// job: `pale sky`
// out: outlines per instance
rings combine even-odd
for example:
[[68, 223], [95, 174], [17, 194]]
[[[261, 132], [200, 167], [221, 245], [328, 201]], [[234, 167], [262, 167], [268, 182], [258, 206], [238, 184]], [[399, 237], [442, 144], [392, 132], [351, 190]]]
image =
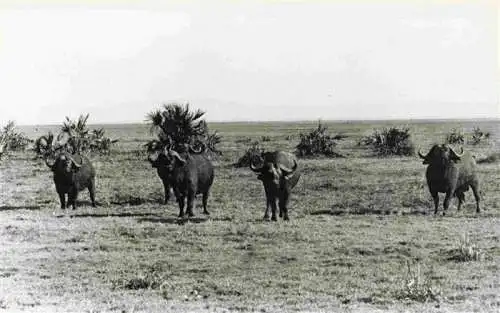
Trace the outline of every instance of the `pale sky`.
[[90, 113], [90, 123], [143, 122], [146, 114], [163, 103], [189, 101], [193, 107], [205, 110], [209, 121], [254, 120], [282, 120], [420, 118], [500, 118], [500, 10], [495, 1], [399, 1], [177, 1], [167, 4], [163, 1], [16, 1], [0, 2], [0, 124], [13, 119], [19, 124], [61, 123], [65, 116], [77, 117], [81, 113]]

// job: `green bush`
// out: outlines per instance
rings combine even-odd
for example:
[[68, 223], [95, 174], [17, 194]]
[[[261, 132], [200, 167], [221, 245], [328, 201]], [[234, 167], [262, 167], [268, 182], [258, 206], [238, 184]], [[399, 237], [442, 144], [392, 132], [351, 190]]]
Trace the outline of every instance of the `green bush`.
[[331, 137], [327, 132], [328, 128], [319, 122], [318, 127], [305, 134], [303, 133], [300, 134], [300, 141], [296, 148], [296, 155], [300, 157], [317, 156], [322, 155], [330, 157], [342, 157], [342, 155], [335, 151], [336, 146], [338, 141], [343, 139], [347, 136], [340, 134]]
[[203, 147], [209, 154], [216, 155], [223, 154], [217, 149], [217, 145], [221, 142], [222, 137], [215, 132], [210, 134], [206, 121], [202, 118], [206, 112], [199, 110], [193, 111], [190, 110], [189, 104], [181, 105], [176, 103], [164, 104], [162, 109], [155, 110], [147, 114], [147, 119], [151, 125], [150, 131], [157, 135], [158, 139], [151, 140], [145, 145], [150, 149], [158, 150], [165, 147], [169, 147], [178, 151], [184, 151], [186, 146]]
[[415, 146], [411, 140], [411, 136], [409, 128], [404, 128], [392, 127], [390, 128], [384, 128], [381, 130], [376, 130], [370, 135], [363, 137], [359, 144], [361, 145], [370, 146], [377, 156], [402, 155], [409, 156], [415, 154]]

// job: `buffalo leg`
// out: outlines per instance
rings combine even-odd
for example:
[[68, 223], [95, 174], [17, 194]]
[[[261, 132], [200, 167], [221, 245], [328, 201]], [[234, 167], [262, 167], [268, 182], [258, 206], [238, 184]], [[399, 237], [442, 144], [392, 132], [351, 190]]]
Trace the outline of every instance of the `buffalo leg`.
[[265, 220], [269, 220], [269, 212], [271, 205], [271, 197], [269, 191], [269, 187], [265, 185], [267, 184], [264, 181], [264, 187], [266, 202], [266, 207], [265, 214], [263, 218]]
[[477, 183], [475, 184], [471, 185], [472, 189], [476, 203], [476, 212], [479, 213], [480, 213], [480, 207], [479, 202], [480, 204], [480, 198], [478, 185]]
[[273, 221], [277, 221], [276, 210], [277, 212], [276, 199], [273, 198], [270, 203], [271, 207], [271, 220]]
[[184, 201], [184, 196], [179, 196], [178, 195], [177, 200], [179, 207], [179, 216], [180, 218], [184, 217], [184, 205], [185, 199]]
[[445, 215], [445, 214], [448, 209], [452, 194], [452, 192], [451, 191], [447, 191], [445, 195], [444, 202], [443, 201], [443, 206], [444, 212], [443, 210], [443, 215]]
[[61, 209], [64, 210], [66, 209], [66, 198], [65, 193], [61, 192], [58, 193], [59, 196]]
[[194, 216], [193, 209], [194, 204], [195, 194], [190, 192], [187, 196], [187, 215], [190, 217]]
[[207, 205], [209, 193], [208, 192], [204, 192], [206, 193], [203, 193], [202, 198], [203, 210], [203, 214], [208, 215], [210, 215], [209, 211], [207, 209]]
[[271, 205], [271, 201], [266, 195], [266, 207], [265, 214], [263, 218], [265, 220], [269, 220], [269, 213]]
[[439, 199], [438, 192], [431, 192], [431, 195], [433, 199], [434, 203], [434, 214], [436, 215], [438, 211], [439, 201]]
[[91, 201], [93, 207], [96, 207], [95, 196], [95, 183], [96, 182], [92, 181], [89, 186], [88, 188]]
[[458, 212], [460, 210], [462, 205], [465, 200], [465, 196], [464, 192], [460, 192], [462, 191], [456, 193], [458, 200], [458, 204], [457, 208]]
[[289, 220], [288, 211], [288, 207], [287, 209], [288, 204], [288, 200], [289, 196], [288, 192], [285, 190], [281, 193], [279, 200], [280, 216], [281, 217], [285, 220]]
[[76, 201], [78, 193], [79, 192], [75, 189], [72, 189], [68, 194], [68, 205], [71, 205], [74, 211], [75, 209], [76, 211]]
[[170, 187], [168, 183], [169, 182], [163, 181], [164, 191], [164, 204], [167, 204], [169, 200], [170, 196]]

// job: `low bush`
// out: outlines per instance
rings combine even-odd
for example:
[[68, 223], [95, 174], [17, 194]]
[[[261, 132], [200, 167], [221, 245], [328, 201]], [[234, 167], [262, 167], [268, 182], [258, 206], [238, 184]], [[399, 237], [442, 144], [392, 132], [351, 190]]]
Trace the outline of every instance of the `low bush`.
[[484, 141], [489, 139], [491, 135], [489, 132], [484, 132], [478, 127], [474, 127], [472, 133], [470, 142], [474, 145], [477, 145]]
[[359, 144], [361, 145], [370, 146], [376, 155], [381, 156], [397, 155], [404, 156], [410, 156], [415, 154], [415, 146], [411, 140], [411, 136], [409, 128], [404, 128], [392, 127], [390, 128], [384, 128], [381, 130], [375, 130], [372, 134], [362, 138]]
[[300, 141], [296, 148], [296, 155], [300, 157], [319, 156], [321, 155], [331, 157], [343, 157], [340, 153], [336, 152], [337, 141], [341, 140], [348, 137], [342, 134], [339, 134], [332, 136], [327, 133], [328, 128], [319, 122], [317, 128], [312, 130], [308, 133], [300, 133]]
[[22, 133], [16, 131], [15, 121], [9, 121], [0, 131], [0, 158], [7, 151], [23, 151], [27, 148], [29, 144], [33, 142], [32, 140], [27, 137]]
[[445, 143], [450, 144], [458, 144], [463, 145], [465, 142], [465, 135], [463, 131], [464, 130], [454, 128], [446, 135], [445, 142]]

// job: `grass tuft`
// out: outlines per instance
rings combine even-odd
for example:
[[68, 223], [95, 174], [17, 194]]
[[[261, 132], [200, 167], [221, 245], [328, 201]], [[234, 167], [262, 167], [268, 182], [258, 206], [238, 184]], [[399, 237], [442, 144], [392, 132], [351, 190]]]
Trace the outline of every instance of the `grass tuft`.
[[429, 277], [426, 276], [422, 273], [420, 263], [413, 265], [407, 259], [406, 266], [406, 272], [402, 280], [402, 285], [400, 289], [396, 293], [396, 298], [399, 300], [407, 300], [419, 302], [438, 301], [438, 292], [433, 288]]
[[460, 237], [460, 240], [457, 248], [451, 251], [452, 256], [448, 259], [459, 262], [482, 261], [484, 258], [484, 254], [482, 250], [473, 242], [471, 240], [467, 233]]

